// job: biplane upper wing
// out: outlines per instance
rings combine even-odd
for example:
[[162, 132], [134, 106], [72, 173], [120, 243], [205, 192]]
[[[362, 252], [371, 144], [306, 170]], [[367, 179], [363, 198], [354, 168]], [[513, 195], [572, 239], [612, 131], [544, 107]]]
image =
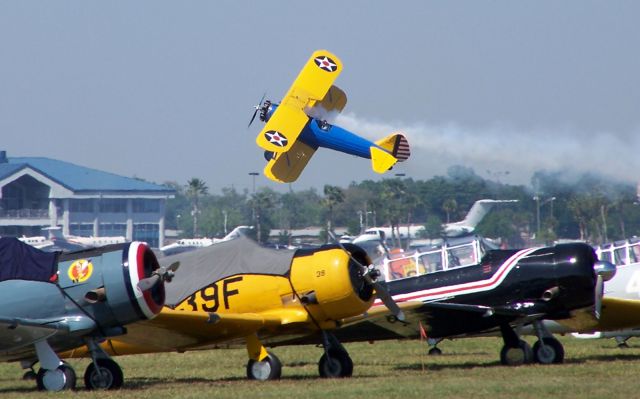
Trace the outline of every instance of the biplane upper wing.
[[[330, 90], [335, 80], [342, 70], [342, 63], [336, 56], [325, 50], [319, 50], [314, 52], [305, 65], [273, 114], [256, 138], [257, 145], [270, 152], [279, 153], [289, 151], [309, 119], [304, 110], [308, 107], [312, 107], [318, 102], [322, 101]], [[346, 95], [343, 101], [346, 105]]]

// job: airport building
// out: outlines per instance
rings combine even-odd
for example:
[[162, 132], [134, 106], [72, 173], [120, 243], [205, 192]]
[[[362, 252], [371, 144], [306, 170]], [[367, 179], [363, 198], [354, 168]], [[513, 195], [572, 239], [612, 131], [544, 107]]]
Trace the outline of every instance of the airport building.
[[43, 236], [41, 228], [51, 226], [61, 226], [63, 234], [90, 237], [123, 236], [128, 240], [147, 241], [153, 248], [164, 245], [165, 215], [166, 199], [173, 197], [175, 191], [168, 187], [89, 168], [58, 160], [41, 157], [7, 157], [6, 151], [0, 151], [0, 236]]

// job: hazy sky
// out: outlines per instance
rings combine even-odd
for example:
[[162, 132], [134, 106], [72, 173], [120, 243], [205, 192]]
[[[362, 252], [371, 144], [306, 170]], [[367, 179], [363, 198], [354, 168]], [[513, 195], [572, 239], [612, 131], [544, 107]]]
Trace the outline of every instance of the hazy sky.
[[[396, 129], [406, 130], [412, 149], [412, 158], [386, 176], [401, 172], [416, 179], [427, 179], [455, 164], [473, 167], [479, 175], [529, 185], [532, 172], [539, 169], [594, 170], [629, 181], [640, 180], [640, 2], [542, 1], [335, 1], [313, 2], [291, 1], [82, 1], [0, 1], [0, 147], [11, 156], [45, 156], [156, 182], [175, 181], [182, 184], [194, 176], [205, 180], [213, 193], [232, 185], [241, 190], [252, 187], [251, 171], [262, 171], [264, 160], [254, 141], [263, 124], [258, 122], [246, 129], [254, 106], [265, 91], [268, 98], [279, 100], [314, 49], [328, 48], [342, 59], [345, 69], [335, 83], [346, 91], [350, 101], [337, 123], [364, 136], [377, 139]], [[321, 149], [292, 188], [320, 187], [382, 177], [371, 171], [369, 161]], [[279, 187], [260, 175], [255, 185]]]

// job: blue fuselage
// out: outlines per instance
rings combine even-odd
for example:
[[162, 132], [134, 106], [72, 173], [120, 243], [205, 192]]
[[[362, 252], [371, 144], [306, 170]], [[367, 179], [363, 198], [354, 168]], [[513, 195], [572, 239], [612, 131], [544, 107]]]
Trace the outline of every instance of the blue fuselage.
[[[370, 147], [379, 147], [374, 143], [340, 127], [315, 118], [309, 117], [309, 121], [305, 126], [298, 139], [313, 148], [314, 150], [320, 147], [327, 148], [364, 158], [371, 159]], [[270, 117], [278, 106], [273, 103], [267, 115]]]

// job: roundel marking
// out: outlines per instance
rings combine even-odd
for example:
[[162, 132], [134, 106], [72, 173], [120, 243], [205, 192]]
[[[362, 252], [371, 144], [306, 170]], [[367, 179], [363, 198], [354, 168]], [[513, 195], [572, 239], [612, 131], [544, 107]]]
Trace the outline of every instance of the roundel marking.
[[72, 282], [77, 283], [81, 283], [87, 280], [91, 277], [93, 270], [93, 265], [91, 261], [92, 260], [80, 259], [73, 262], [69, 267], [68, 272], [68, 276]]
[[265, 138], [272, 144], [273, 144], [280, 147], [286, 147], [288, 142], [288, 139], [282, 133], [275, 131], [271, 130], [273, 131], [268, 131], [264, 133]]
[[321, 69], [330, 72], [334, 72], [338, 69], [337, 63], [336, 63], [330, 58], [326, 56], [319, 56], [315, 58], [314, 57], [314, 61], [317, 66]]

